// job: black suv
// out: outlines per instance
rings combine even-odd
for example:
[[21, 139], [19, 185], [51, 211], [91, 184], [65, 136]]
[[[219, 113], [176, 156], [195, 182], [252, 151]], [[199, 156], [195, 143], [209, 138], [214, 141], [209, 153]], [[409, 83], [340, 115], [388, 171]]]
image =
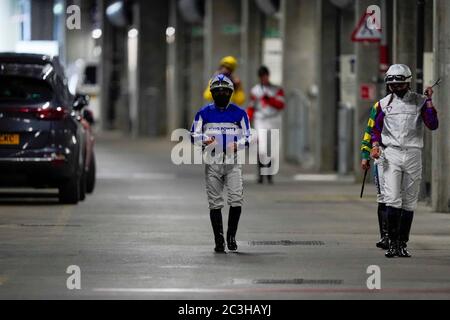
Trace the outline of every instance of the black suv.
[[60, 203], [75, 204], [85, 198], [87, 186], [93, 191], [93, 181], [88, 181], [96, 178], [89, 170], [95, 170], [92, 132], [81, 111], [87, 104], [86, 97], [81, 96], [74, 98], [69, 92], [63, 69], [56, 57], [34, 54], [0, 53], [0, 187], [13, 187], [58, 188]]

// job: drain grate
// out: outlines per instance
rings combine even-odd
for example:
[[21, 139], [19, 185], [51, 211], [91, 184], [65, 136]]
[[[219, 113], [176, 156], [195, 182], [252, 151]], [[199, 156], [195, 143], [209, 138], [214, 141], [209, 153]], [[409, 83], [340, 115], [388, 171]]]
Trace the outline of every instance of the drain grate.
[[284, 285], [288, 284], [297, 285], [339, 285], [343, 284], [343, 280], [333, 279], [258, 279], [253, 281], [254, 284], [277, 284]]
[[280, 240], [276, 241], [251, 241], [248, 243], [252, 246], [298, 246], [322, 246], [326, 244], [322, 241], [299, 241], [283, 240]]

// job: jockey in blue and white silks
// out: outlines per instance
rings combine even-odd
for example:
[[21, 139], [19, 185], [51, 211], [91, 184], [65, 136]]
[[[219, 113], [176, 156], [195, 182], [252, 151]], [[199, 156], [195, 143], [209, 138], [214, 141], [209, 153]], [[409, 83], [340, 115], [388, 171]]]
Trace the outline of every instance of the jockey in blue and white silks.
[[[234, 89], [232, 81], [224, 75], [217, 75], [210, 81], [210, 89], [214, 102], [200, 109], [196, 115], [191, 130], [192, 143], [207, 150], [212, 146], [216, 157], [224, 159], [230, 153], [235, 159], [236, 152], [249, 146], [251, 136], [249, 119], [245, 110], [230, 102]], [[205, 167], [206, 189], [210, 212], [210, 217], [216, 243], [215, 252], [225, 252], [225, 240], [223, 234], [223, 227], [221, 210], [225, 204], [223, 194], [224, 187], [226, 187], [228, 196], [227, 202], [230, 207], [228, 223], [227, 240], [228, 249], [233, 251], [238, 249], [235, 238], [242, 209], [243, 197], [242, 165], [236, 162], [223, 161], [215, 163], [207, 163]]]

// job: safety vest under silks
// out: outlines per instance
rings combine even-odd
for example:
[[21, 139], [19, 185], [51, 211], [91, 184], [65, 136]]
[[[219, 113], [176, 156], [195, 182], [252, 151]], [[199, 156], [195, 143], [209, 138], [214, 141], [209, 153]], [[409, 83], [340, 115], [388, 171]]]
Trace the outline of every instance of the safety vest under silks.
[[407, 148], [423, 148], [423, 123], [431, 130], [436, 130], [439, 125], [436, 108], [427, 106], [427, 97], [411, 91], [409, 91], [403, 98], [403, 99], [394, 94], [390, 94], [377, 103], [375, 121], [371, 136], [372, 143], [377, 142], [386, 147]]

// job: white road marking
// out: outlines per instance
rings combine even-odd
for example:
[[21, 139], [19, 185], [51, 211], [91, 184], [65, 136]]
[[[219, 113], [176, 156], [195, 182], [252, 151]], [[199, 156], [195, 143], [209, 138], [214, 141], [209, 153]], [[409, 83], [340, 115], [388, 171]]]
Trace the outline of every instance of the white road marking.
[[233, 291], [233, 289], [214, 289], [186, 288], [95, 288], [91, 291], [98, 292], [112, 292], [135, 293], [211, 293], [220, 292]]
[[197, 266], [181, 265], [168, 265], [166, 266], [160, 266], [160, 268], [167, 269], [196, 269], [200, 267], [201, 266]]
[[293, 177], [294, 181], [315, 182], [332, 182], [336, 181], [343, 182], [354, 182], [354, 177], [352, 176], [342, 176], [335, 174], [298, 174]]
[[356, 293], [363, 294], [382, 294], [393, 293], [410, 295], [411, 294], [446, 294], [450, 293], [450, 288], [390, 288], [378, 290], [370, 290], [366, 288], [351, 287], [347, 288], [337, 288], [333, 287], [327, 288], [318, 288], [278, 287], [242, 287], [238, 288], [213, 288], [209, 289], [205, 288], [93, 288], [92, 292], [119, 293], [227, 293], [234, 294], [239, 292], [256, 293], [302, 293], [309, 294], [313, 293], [320, 294], [352, 294]]
[[186, 197], [178, 196], [157, 195], [131, 195], [127, 198], [131, 201], [154, 201], [169, 200], [173, 201], [174, 200], [181, 200], [186, 199]]
[[[292, 177], [280, 176], [275, 176], [275, 180], [283, 182], [354, 182], [354, 176], [345, 176], [334, 174], [297, 174]], [[244, 181], [257, 181], [257, 174], [243, 174]]]
[[107, 172], [103, 173], [99, 173], [97, 176], [98, 179], [125, 179], [146, 180], [172, 180], [176, 179], [176, 175], [174, 174], [152, 173], [120, 173]]
[[[156, 173], [138, 173], [140, 172], [128, 173], [105, 172], [97, 174], [98, 179], [119, 179], [127, 180], [125, 179], [144, 180], [174, 180], [178, 177], [174, 174]], [[298, 174], [291, 177], [281, 177], [277, 176], [277, 180], [281, 178], [282, 181], [307, 182], [354, 182], [354, 176], [344, 176], [336, 174]], [[243, 174], [243, 179], [247, 181], [257, 181], [257, 174]]]

